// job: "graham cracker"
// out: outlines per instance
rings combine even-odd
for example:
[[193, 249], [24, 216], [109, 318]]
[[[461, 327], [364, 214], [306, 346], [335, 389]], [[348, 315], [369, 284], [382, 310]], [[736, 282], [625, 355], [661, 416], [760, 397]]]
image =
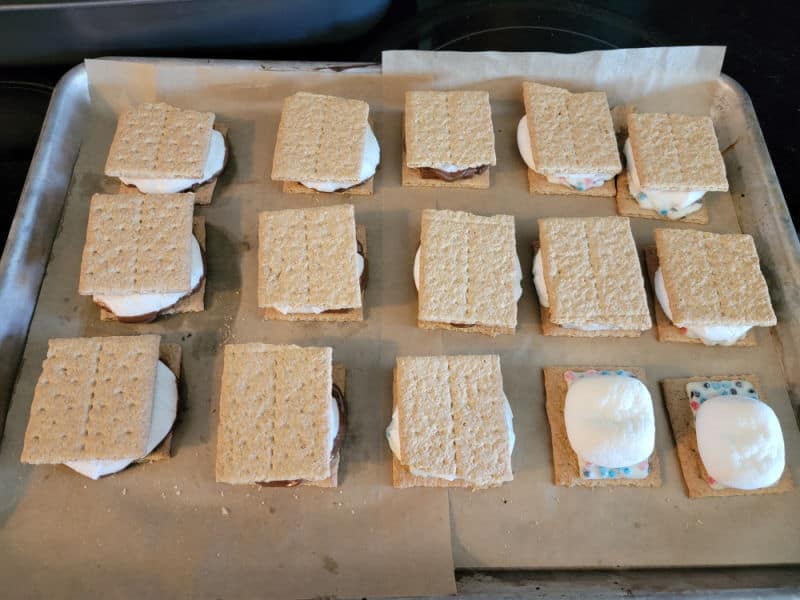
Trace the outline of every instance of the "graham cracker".
[[21, 461], [32, 464], [57, 464], [81, 460], [114, 460], [144, 455], [150, 429], [160, 337], [155, 335], [58, 339], [49, 340], [48, 352], [34, 393]]
[[640, 262], [628, 219], [623, 217], [589, 217], [585, 218], [547, 218], [538, 220], [542, 260], [549, 301], [549, 320], [558, 325], [600, 323], [617, 326], [621, 330], [646, 330], [652, 327]]
[[[418, 323], [420, 327], [440, 327], [444, 324], [464, 324], [487, 328], [491, 332], [514, 332], [517, 322], [517, 301], [514, 295], [514, 281], [516, 277], [516, 248], [513, 217], [506, 215], [483, 217], [460, 211], [426, 209], [422, 213]], [[477, 327], [471, 327], [464, 330], [478, 331]]]
[[600, 173], [614, 175], [621, 171], [621, 163], [608, 102], [605, 92], [571, 93], [567, 90], [531, 82], [523, 82], [523, 93], [534, 163], [538, 172], [545, 175], [561, 175], [577, 173]]
[[[357, 243], [360, 242], [366, 259], [366, 227], [355, 227], [353, 205], [339, 205], [332, 207], [324, 207], [259, 213], [259, 307], [264, 309], [264, 318], [278, 320], [350, 321], [363, 320], [363, 303], [355, 256]], [[293, 305], [307, 305], [325, 308], [325, 313], [295, 313], [285, 314], [267, 305], [277, 303]]]
[[411, 168], [452, 166], [462, 169], [496, 164], [494, 133], [488, 91], [407, 91], [405, 95], [404, 134], [406, 154], [404, 164]]
[[215, 114], [177, 108], [164, 103], [140, 105], [127, 111], [120, 116], [105, 166], [105, 174], [109, 176], [131, 178], [199, 178], [203, 175]]
[[[325, 488], [334, 488], [338, 487], [338, 473], [342, 449], [340, 448], [331, 459], [330, 464], [330, 477], [326, 479], [314, 481], [303, 481], [301, 485]], [[346, 370], [343, 364], [334, 363], [332, 369], [332, 374], [333, 384], [337, 386], [341, 392], [345, 403], [344, 420], [341, 415], [340, 413], [340, 429], [344, 429], [346, 437], [347, 423], [346, 396]]]
[[[707, 232], [681, 229], [655, 229], [655, 237], [659, 264], [661, 268], [674, 322], [683, 326], [700, 325], [729, 325], [774, 326], [777, 321], [770, 300], [768, 287], [761, 270], [753, 238], [746, 234], [716, 234]], [[695, 293], [700, 281], [704, 283], [703, 294]]]
[[557, 195], [576, 196], [599, 197], [614, 197], [616, 194], [616, 184], [613, 177], [600, 186], [581, 191], [573, 189], [567, 186], [548, 181], [546, 177], [528, 168], [527, 172], [529, 188], [530, 193], [536, 195]]
[[144, 293], [190, 292], [192, 219], [194, 202], [192, 194], [167, 194], [163, 195], [125, 194], [110, 195], [95, 194], [91, 201], [80, 275], [79, 290], [80, 295], [120, 295]]
[[358, 182], [368, 123], [369, 105], [363, 101], [299, 92], [285, 99], [281, 116], [273, 162], [272, 179], [284, 181], [313, 181]]
[[[554, 484], [569, 487], [661, 487], [660, 463], [655, 449], [649, 459], [649, 475], [643, 479], [627, 479], [623, 478], [605, 479], [586, 479], [581, 476], [578, 459], [568, 439], [564, 416], [565, 401], [568, 388], [564, 378], [565, 371], [581, 372], [594, 368], [601, 369], [606, 367], [547, 367], [543, 369], [546, 395], [546, 410], [550, 429], [553, 454]], [[632, 373], [646, 385], [645, 373], [643, 369], [630, 367], [607, 367], [610, 371], [622, 369]]]
[[[191, 187], [189, 191], [193, 192], [195, 205], [207, 205], [211, 204], [218, 180], [228, 163], [230, 156], [230, 144], [227, 135], [229, 128], [225, 125], [217, 124], [213, 128], [221, 133], [225, 141], [226, 151], [223, 165], [219, 172], [212, 178], [208, 181]], [[120, 182], [118, 193], [123, 194], [137, 194], [141, 193], [137, 187]]]
[[372, 195], [374, 191], [374, 176], [359, 184], [345, 189], [332, 192], [323, 192], [307, 187], [301, 183], [296, 181], [284, 181], [282, 185], [282, 190], [284, 193], [303, 194], [336, 194], [358, 196], [365, 196]]
[[453, 474], [457, 478], [452, 481], [438, 477], [413, 475], [407, 466], [393, 458], [393, 486], [398, 487], [460, 487], [481, 488], [497, 486], [512, 479], [508, 434], [505, 417], [505, 396], [503, 392], [499, 356], [495, 355], [441, 356], [398, 357], [394, 377], [394, 404], [398, 412], [401, 453], [404, 461], [413, 461], [418, 470]]
[[291, 480], [320, 481], [331, 477], [331, 464], [328, 443], [331, 426], [329, 408], [332, 385], [332, 349], [328, 347], [281, 346], [254, 343], [225, 345], [219, 417], [216, 467], [216, 481], [235, 484]]
[[654, 113], [630, 113], [628, 117], [628, 133], [637, 174], [642, 188], [669, 191], [689, 191], [693, 190], [728, 191], [728, 184], [725, 168], [711, 118], [676, 114]]
[[639, 203], [630, 193], [628, 185], [628, 175], [626, 171], [617, 176], [616, 204], [618, 214], [622, 216], [644, 218], [676, 223], [691, 223], [704, 225], [708, 223], [709, 217], [707, 206], [703, 203], [700, 209], [679, 219], [671, 219], [667, 216], [661, 215], [658, 211], [642, 207]]
[[[703, 344], [702, 340], [695, 338], [691, 338], [684, 334], [681, 329], [674, 325], [664, 312], [657, 298], [654, 298], [657, 337], [659, 341], [668, 343], [673, 342], [678, 343]], [[645, 250], [645, 256], [649, 280], [653, 286], [655, 274], [658, 267], [658, 257], [655, 247], [650, 247]], [[734, 347], [754, 347], [757, 343], [754, 329], [752, 329], [747, 332], [745, 336], [732, 345]]]
[[[159, 350], [159, 360], [165, 364], [174, 374], [178, 385], [178, 410], [181, 406], [180, 389], [182, 347], [178, 344], [166, 343], [161, 343]], [[150, 453], [143, 457], [138, 459], [135, 463], [148, 463], [159, 462], [170, 458], [172, 445], [173, 432], [177, 423], [177, 416], [173, 428], [156, 448]]]
[[662, 380], [661, 385], [668, 414], [676, 445], [676, 449], [688, 497], [693, 499], [707, 497], [722, 497], [784, 493], [791, 491], [795, 487], [787, 465], [779, 481], [771, 487], [752, 490], [745, 490], [734, 488], [715, 489], [705, 480], [708, 475], [699, 454], [695, 426], [695, 417], [692, 413], [685, 386], [690, 382], [699, 381], [716, 381], [732, 379], [745, 379], [753, 384], [761, 401], [765, 399], [756, 376], [750, 375], [737, 375], [735, 376], [712, 376]]
[[[158, 316], [187, 313], [200, 312], [204, 311], [204, 299], [207, 276], [207, 267], [206, 272], [194, 292], [178, 301], [175, 305], [160, 312]], [[208, 264], [205, 259], [206, 243], [205, 217], [199, 216], [193, 217], [193, 226], [192, 233], [197, 240], [203, 254], [204, 264]], [[117, 315], [101, 307], [100, 310], [100, 317], [101, 321], [118, 321]]]

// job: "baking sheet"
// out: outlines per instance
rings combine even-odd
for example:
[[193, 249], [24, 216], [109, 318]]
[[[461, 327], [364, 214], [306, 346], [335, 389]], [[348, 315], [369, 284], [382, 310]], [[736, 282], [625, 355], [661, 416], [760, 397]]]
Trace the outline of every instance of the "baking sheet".
[[[475, 493], [462, 490], [449, 491], [455, 565], [464, 568], [548, 568], [659, 567], [795, 563], [800, 562], [800, 522], [787, 516], [796, 511], [798, 491], [783, 495], [690, 501], [686, 496], [658, 381], [668, 377], [756, 373], [766, 384], [766, 401], [777, 411], [785, 435], [787, 462], [797, 482], [800, 438], [787, 393], [773, 331], [758, 328], [756, 348], [712, 348], [686, 344], [660, 344], [653, 329], [637, 339], [542, 337], [530, 270], [532, 263], [531, 241], [538, 238], [537, 217], [615, 215], [615, 199], [528, 195], [525, 166], [516, 148], [515, 131], [523, 112], [520, 78], [537, 77], [552, 83], [568, 82], [572, 89], [607, 88], [614, 103], [633, 103], [648, 110], [679, 110], [701, 114], [713, 113], [720, 131], [726, 130], [728, 114], [716, 101], [723, 48], [627, 50], [566, 55], [545, 54], [384, 52], [384, 133], [381, 139], [387, 167], [399, 164], [401, 94], [411, 86], [447, 87], [456, 86], [490, 90], [497, 144], [497, 167], [492, 169], [492, 186], [489, 190], [441, 191], [427, 195], [379, 185], [385, 204], [405, 213], [410, 223], [406, 231], [396, 231], [395, 253], [405, 257], [408, 269], [418, 237], [418, 210], [430, 206], [463, 209], [483, 214], [504, 213], [516, 216], [518, 251], [525, 274], [517, 334], [492, 340], [458, 332], [426, 333], [423, 339], [403, 336], [402, 352], [500, 352], [505, 389], [513, 409], [517, 444], [513, 457], [514, 482], [501, 488]], [[663, 487], [654, 489], [566, 489], [552, 485], [551, 449], [544, 404], [542, 367], [559, 366], [633, 366], [645, 368], [655, 407], [658, 452], [662, 465]], [[741, 230], [730, 193], [716, 193], [706, 196], [711, 220], [707, 226], [672, 224], [643, 219], [631, 220], [638, 248], [654, 244], [653, 229], [672, 225], [727, 233]], [[401, 300], [405, 308], [391, 321], [399, 338], [403, 314], [408, 325], [415, 309], [414, 293], [406, 283]], [[739, 171], [730, 153], [726, 153], [728, 171]], [[403, 273], [396, 273], [398, 288], [404, 282]]]

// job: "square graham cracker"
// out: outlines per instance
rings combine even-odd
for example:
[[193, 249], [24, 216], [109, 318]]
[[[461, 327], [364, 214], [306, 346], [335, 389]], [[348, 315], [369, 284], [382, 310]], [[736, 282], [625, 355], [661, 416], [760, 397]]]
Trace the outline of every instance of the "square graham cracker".
[[[203, 254], [204, 262], [206, 266], [206, 272], [197, 288], [194, 292], [178, 301], [176, 304], [160, 312], [159, 316], [187, 313], [201, 312], [205, 309], [204, 302], [207, 274], [206, 243], [205, 217], [199, 216], [193, 217], [193, 228], [192, 233], [197, 240]], [[115, 321], [119, 320], [113, 313], [101, 307], [100, 310], [100, 317], [101, 321]]]
[[[543, 369], [546, 395], [546, 410], [550, 428], [553, 457], [553, 473], [555, 485], [570, 487], [661, 487], [660, 462], [655, 449], [649, 459], [649, 475], [643, 479], [584, 479], [581, 475], [577, 456], [572, 447], [567, 436], [564, 414], [565, 402], [568, 388], [564, 378], [565, 371], [582, 372], [593, 368], [601, 369], [606, 367], [547, 367]], [[628, 367], [607, 367], [613, 370], [623, 369], [632, 373], [641, 381], [646, 384], [644, 369]]]
[[564, 89], [527, 81], [523, 85], [523, 95], [534, 163], [538, 172], [544, 175], [564, 175], [574, 173], [599, 173], [615, 175], [621, 171], [621, 163], [608, 102], [605, 92], [572, 93]]
[[[230, 153], [231, 149], [227, 134], [229, 128], [225, 125], [218, 124], [213, 128], [221, 133], [225, 139], [226, 152], [225, 159], [223, 166], [219, 173], [208, 181], [191, 187], [188, 191], [194, 193], [194, 199], [195, 205], [207, 205], [211, 204], [218, 181], [230, 158]], [[134, 186], [125, 184], [120, 182], [118, 193], [123, 194], [137, 194], [142, 193]]]
[[752, 375], [738, 375], [736, 376], [720, 376], [698, 377], [662, 380], [661, 384], [673, 434], [675, 440], [677, 453], [688, 497], [693, 499], [708, 497], [722, 497], [784, 493], [792, 490], [795, 487], [789, 470], [787, 466], [781, 478], [771, 487], [753, 490], [745, 490], [733, 488], [714, 489], [706, 481], [707, 473], [700, 457], [696, 439], [695, 419], [690, 406], [686, 386], [689, 382], [716, 381], [732, 379], [745, 379], [753, 384], [761, 401], [765, 398], [760, 388], [758, 379]]
[[642, 207], [630, 193], [628, 185], [628, 176], [627, 171], [617, 176], [616, 204], [618, 214], [623, 216], [637, 218], [643, 218], [676, 223], [689, 223], [705, 225], [709, 220], [709, 215], [707, 207], [704, 202], [700, 209], [679, 219], [671, 219], [655, 210]]
[[301, 92], [285, 98], [278, 131], [271, 176], [273, 180], [297, 182], [302, 181], [330, 181], [348, 183], [358, 183], [368, 125], [369, 105], [363, 101]]
[[[259, 307], [263, 309], [264, 319], [299, 321], [350, 321], [363, 320], [363, 299], [355, 256], [359, 242], [364, 253], [366, 269], [366, 229], [362, 226], [355, 227], [353, 205], [265, 212], [260, 214], [259, 229]], [[270, 304], [307, 305], [325, 308], [324, 313], [297, 313], [283, 314]]]
[[[177, 408], [179, 414], [182, 406], [180, 390], [182, 348], [179, 344], [167, 343], [161, 343], [159, 351], [159, 360], [164, 363], [174, 374], [177, 382], [179, 391]], [[173, 434], [178, 422], [178, 417], [177, 415], [173, 427], [161, 443], [150, 453], [134, 462], [137, 463], [147, 463], [160, 462], [171, 457]]]
[[398, 357], [394, 375], [393, 405], [398, 414], [401, 452], [410, 456], [417, 468], [425, 471], [452, 474], [457, 478], [451, 481], [440, 477], [415, 475], [393, 455], [393, 486], [397, 488], [420, 487], [467, 487], [476, 489], [498, 486], [513, 479], [505, 414], [505, 397], [503, 393], [499, 355], [472, 355], [468, 356], [436, 356]]
[[516, 250], [514, 220], [512, 216], [504, 215], [485, 217], [459, 211], [426, 209], [422, 213], [418, 321], [419, 328], [437, 328], [476, 332], [491, 335], [514, 333], [517, 323], [517, 301], [514, 297], [514, 283], [516, 276]]
[[661, 113], [630, 113], [628, 117], [628, 134], [636, 170], [642, 189], [656, 189], [666, 191], [688, 191], [693, 190], [728, 191], [728, 184], [725, 168], [711, 118]]
[[219, 416], [216, 468], [216, 481], [237, 484], [295, 480], [321, 481], [331, 478], [331, 459], [328, 445], [331, 423], [329, 410], [332, 386], [332, 349], [328, 347], [306, 347], [253, 343], [225, 345]]
[[48, 352], [34, 393], [21, 461], [32, 464], [57, 464], [80, 460], [115, 460], [144, 455], [150, 431], [157, 364], [161, 337], [154, 335], [137, 336], [55, 339], [49, 341]]
[[600, 323], [616, 327], [622, 331], [643, 331], [653, 327], [648, 305], [641, 265], [628, 219], [623, 217], [587, 217], [583, 218], [544, 218], [539, 220], [539, 231], [543, 268], [549, 299], [548, 320], [556, 325]]
[[[654, 297], [654, 303], [657, 337], [659, 342], [672, 343], [679, 343], [700, 344], [705, 345], [700, 339], [688, 337], [682, 330], [675, 325], [664, 312], [658, 299]], [[645, 261], [647, 266], [648, 276], [652, 286], [654, 286], [654, 281], [655, 273], [659, 265], [657, 252], [655, 247], [650, 247], [645, 250]], [[757, 344], [755, 332], [752, 328], [744, 337], [737, 341], [732, 347], [752, 347]]]
[[[772, 326], [776, 324], [776, 317], [772, 307], [766, 282], [762, 273], [753, 238], [746, 234], [715, 234], [707, 232], [681, 229], [655, 229], [655, 238], [658, 257], [674, 321], [684, 325], [731, 325]], [[697, 293], [698, 282], [704, 282], [703, 293]]]
[[527, 172], [529, 188], [530, 193], [536, 195], [556, 195], [575, 196], [598, 197], [606, 197], [611, 198], [615, 196], [617, 192], [616, 184], [613, 177], [600, 186], [581, 191], [573, 189], [567, 186], [548, 181], [546, 177], [528, 168]]
[[191, 238], [194, 202], [192, 194], [147, 195], [119, 194], [115, 195], [95, 194], [90, 203], [85, 246], [83, 250], [79, 286], [80, 295], [113, 295], [190, 292]]
[[209, 147], [215, 114], [181, 109], [163, 103], [137, 105], [120, 115], [105, 167], [105, 174], [114, 177], [137, 178], [202, 178]]

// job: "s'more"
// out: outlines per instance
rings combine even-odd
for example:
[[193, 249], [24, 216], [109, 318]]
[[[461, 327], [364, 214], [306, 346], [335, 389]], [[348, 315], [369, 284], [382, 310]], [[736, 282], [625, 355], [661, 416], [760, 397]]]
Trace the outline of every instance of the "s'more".
[[215, 126], [215, 113], [181, 109], [162, 102], [142, 104], [129, 109], [120, 115], [105, 167], [105, 175], [119, 178], [124, 186], [134, 186], [141, 192], [149, 194], [162, 194], [189, 191], [198, 191], [195, 199], [200, 205], [210, 203], [214, 184], [227, 163], [228, 153], [225, 136], [226, 127]]
[[170, 457], [172, 430], [176, 420], [182, 347], [176, 344], [164, 344], [156, 334], [139, 336], [50, 339], [41, 375], [36, 385], [20, 462], [32, 464], [63, 464], [84, 476], [95, 479], [121, 471], [135, 462], [156, 462]]
[[479, 333], [495, 336], [499, 334], [513, 334], [517, 324], [517, 303], [522, 294], [522, 273], [516, 249], [514, 218], [508, 215], [480, 216], [460, 211], [425, 209], [422, 214], [420, 246], [415, 256], [413, 273], [414, 283], [418, 291], [418, 327], [428, 329], [447, 329]]
[[572, 93], [565, 89], [528, 81], [523, 83], [523, 94], [526, 113], [519, 122], [517, 130], [517, 142], [520, 154], [528, 167], [529, 191], [534, 194], [576, 195], [614, 197], [616, 189], [614, 178], [622, 169], [614, 128], [606, 94], [600, 91]]
[[194, 198], [192, 193], [172, 194], [138, 194], [95, 194], [91, 199], [85, 244], [82, 255], [79, 294], [89, 296], [101, 309], [101, 318], [131, 323], [143, 323], [152, 321], [161, 315], [203, 311], [206, 272], [203, 251], [205, 243], [205, 223], [203, 217], [193, 217]]
[[373, 192], [373, 178], [380, 160], [380, 147], [368, 120], [369, 105], [362, 101], [331, 96], [299, 92], [286, 98], [283, 105], [274, 154], [271, 179], [284, 182], [283, 191], [296, 193], [333, 192], [368, 195]]
[[757, 376], [750, 375], [704, 376], [662, 380], [662, 387], [686, 490], [690, 498], [719, 497], [784, 493], [794, 490], [792, 477], [786, 465], [786, 451], [780, 422], [773, 409], [767, 402]]
[[403, 186], [429, 186], [471, 188], [488, 188], [490, 183], [489, 167], [496, 165], [495, 143], [488, 92], [482, 91], [408, 91], [405, 96]]
[[708, 213], [701, 200], [708, 191], [728, 191], [726, 171], [711, 118], [674, 114], [632, 112], [627, 117], [628, 137], [623, 145], [626, 162], [626, 173], [620, 176], [617, 188], [618, 213], [626, 216], [690, 222], [704, 224], [708, 222]]
[[353, 205], [336, 206], [263, 212], [259, 214], [258, 281], [258, 305], [263, 311], [264, 318], [270, 320], [307, 321], [363, 321], [363, 296], [367, 283], [366, 228], [356, 225]]
[[386, 435], [393, 457], [393, 485], [398, 488], [419, 487], [467, 487], [475, 489], [499, 486], [513, 479], [511, 457], [515, 442], [512, 411], [504, 392], [499, 355], [470, 355], [466, 356], [426, 356], [398, 357], [394, 373], [393, 414]]
[[703, 343], [707, 345], [750, 346], [756, 344], [752, 328], [774, 326], [777, 322], [752, 236], [744, 234], [716, 234], [702, 231], [679, 229], [655, 229], [656, 248], [647, 252], [648, 269], [652, 277], [657, 301], [656, 316], [659, 341]]
[[544, 369], [547, 415], [550, 428], [553, 457], [554, 484], [568, 487], [657, 487], [661, 485], [660, 465], [655, 448], [655, 421], [652, 397], [645, 383], [645, 372], [638, 368], [573, 368], [552, 367]]
[[346, 432], [345, 371], [344, 366], [332, 364], [332, 349], [328, 347], [306, 347], [250, 343], [225, 345], [219, 416], [216, 467], [216, 481], [234, 484], [261, 484], [274, 487], [293, 487], [299, 485], [334, 487], [338, 485], [339, 456]]
[[540, 248], [535, 251], [532, 273], [540, 307], [544, 335], [580, 337], [639, 337], [642, 331], [652, 328], [640, 261], [628, 219], [621, 217], [588, 217], [584, 218], [545, 218], [539, 220]]

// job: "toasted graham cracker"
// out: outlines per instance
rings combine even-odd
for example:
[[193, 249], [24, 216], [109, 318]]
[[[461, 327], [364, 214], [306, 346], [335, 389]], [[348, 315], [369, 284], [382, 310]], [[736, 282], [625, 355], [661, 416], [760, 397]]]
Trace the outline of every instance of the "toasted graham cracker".
[[[422, 214], [418, 323], [420, 327], [439, 327], [443, 324], [463, 324], [489, 328], [486, 332], [506, 333], [515, 330], [517, 322], [517, 301], [514, 296], [514, 281], [516, 277], [516, 251], [513, 216], [504, 215], [484, 217], [460, 211], [425, 209]], [[476, 327], [462, 329], [477, 332]]]
[[706, 481], [708, 474], [699, 455], [694, 419], [685, 386], [690, 382], [701, 381], [714, 381], [738, 379], [744, 379], [753, 384], [761, 401], [765, 398], [759, 385], [758, 379], [752, 375], [737, 375], [735, 376], [712, 376], [662, 380], [661, 384], [664, 395], [664, 399], [676, 444], [676, 449], [688, 496], [692, 498], [741, 496], [746, 495], [762, 495], [788, 492], [795, 488], [788, 466], [778, 482], [771, 487], [752, 490], [745, 490], [733, 488], [714, 489]]
[[358, 182], [368, 123], [369, 105], [362, 101], [300, 92], [288, 97], [284, 102], [273, 161], [272, 179], [284, 181], [313, 181]]
[[616, 204], [618, 214], [622, 216], [644, 218], [672, 222], [702, 224], [707, 224], [709, 220], [709, 215], [707, 207], [704, 202], [700, 209], [680, 219], [671, 219], [667, 216], [661, 215], [658, 211], [642, 207], [630, 193], [628, 185], [628, 176], [626, 171], [617, 176]]
[[301, 479], [309, 481], [321, 481], [332, 476], [328, 443], [331, 425], [329, 409], [332, 385], [331, 347], [286, 346], [252, 343], [225, 346], [221, 392], [216, 465], [216, 481], [231, 483], [251, 483]]
[[547, 218], [539, 220], [540, 243], [544, 273], [548, 292], [550, 321], [558, 325], [567, 324], [577, 325], [599, 323], [616, 326], [623, 330], [646, 330], [652, 326], [639, 259], [628, 218], [620, 217], [589, 217], [585, 218]]
[[449, 181], [433, 178], [423, 178], [418, 168], [411, 168], [406, 165], [405, 153], [404, 151], [402, 161], [402, 185], [408, 187], [433, 187], [450, 188], [473, 189], [488, 189], [490, 186], [490, 168], [488, 168], [478, 175], [453, 181]]
[[[270, 308], [277, 303], [295, 306], [304, 305], [322, 308], [326, 311], [339, 310], [352, 311], [363, 308], [356, 259], [356, 229], [352, 204], [339, 206], [264, 212], [259, 214], [259, 260], [258, 303], [260, 308]], [[323, 318], [339, 320], [334, 313]], [[366, 238], [361, 245], [366, 248]]]
[[[571, 487], [661, 487], [660, 463], [655, 449], [649, 460], [649, 475], [643, 479], [627, 479], [623, 478], [605, 479], [586, 479], [581, 476], [578, 459], [568, 439], [564, 416], [565, 401], [568, 388], [564, 378], [565, 371], [585, 371], [591, 369], [586, 367], [548, 367], [543, 369], [546, 395], [546, 410], [550, 429], [553, 454], [554, 480], [555, 485]], [[646, 384], [644, 369], [628, 367], [607, 367], [614, 370], [623, 369], [634, 374], [639, 380]], [[605, 367], [590, 367], [600, 369]]]
[[573, 189], [567, 186], [548, 181], [546, 177], [528, 168], [527, 172], [529, 187], [529, 193], [537, 195], [558, 195], [577, 196], [600, 197], [614, 197], [616, 193], [616, 185], [613, 177], [600, 186], [581, 191]]
[[[216, 186], [220, 176], [228, 162], [230, 157], [230, 145], [227, 137], [227, 133], [229, 129], [226, 125], [217, 124], [213, 128], [221, 133], [225, 139], [226, 151], [225, 160], [219, 173], [207, 182], [193, 186], [189, 191], [194, 192], [194, 197], [195, 205], [207, 205], [211, 204]], [[141, 193], [135, 186], [131, 185], [130, 186], [120, 182], [118, 193], [123, 194], [137, 194]]]
[[630, 113], [628, 117], [628, 133], [637, 174], [642, 188], [669, 191], [689, 191], [693, 190], [728, 191], [728, 184], [724, 163], [719, 148], [711, 117], [699, 117], [677, 114], [651, 113]]
[[[654, 298], [657, 337], [660, 342], [671, 343], [669, 342], [696, 344], [703, 344], [702, 340], [689, 337], [683, 333], [681, 329], [674, 325], [664, 312], [657, 298]], [[645, 250], [645, 256], [649, 280], [654, 287], [654, 281], [655, 273], [658, 267], [658, 257], [655, 247], [650, 247]], [[754, 329], [752, 329], [747, 332], [745, 336], [732, 345], [735, 347], [754, 347], [757, 343]]]
[[187, 292], [190, 290], [192, 217], [194, 203], [192, 194], [142, 195], [124, 194], [112, 195], [96, 194], [92, 197], [80, 275], [79, 290], [80, 295]]
[[[207, 273], [205, 274], [196, 290], [191, 294], [183, 298], [171, 307], [161, 312], [161, 315], [167, 315], [198, 312], [204, 311], [204, 298], [206, 285]], [[193, 226], [192, 233], [197, 239], [205, 260], [206, 242], [205, 221], [205, 217], [199, 216], [193, 217]], [[117, 321], [118, 319], [113, 313], [103, 308], [100, 308], [100, 317], [101, 321]]]
[[564, 89], [544, 85], [533, 82], [523, 82], [523, 93], [534, 163], [538, 172], [545, 175], [591, 173], [618, 174], [621, 170], [621, 164], [606, 94], [602, 92], [593, 92], [573, 94]]
[[[180, 384], [182, 348], [179, 344], [175, 344], [161, 343], [159, 350], [159, 360], [165, 364], [174, 374], [178, 384]], [[134, 462], [141, 463], [146, 463], [159, 462], [170, 458], [174, 427], [160, 444], [149, 454]], [[178, 385], [179, 394], [178, 399], [178, 410], [181, 407], [180, 386]]]
[[436, 476], [416, 476], [395, 458], [393, 462], [393, 483], [395, 487], [467, 487], [478, 488], [493, 487], [512, 480], [508, 433], [505, 417], [505, 397], [503, 393], [499, 357], [495, 355], [443, 356], [398, 357], [394, 381], [394, 403], [398, 413], [402, 459], [420, 471], [455, 475], [453, 482]]
[[[362, 293], [362, 307], [350, 309], [342, 309], [315, 314], [311, 313], [305, 314], [301, 313], [285, 314], [273, 308], [263, 308], [263, 319], [268, 320], [291, 321], [312, 321], [335, 322], [350, 322], [363, 321], [363, 313], [364, 291]], [[365, 262], [365, 269], [369, 269], [368, 262], [368, 257], [366, 227], [359, 223], [356, 227], [356, 239], [361, 245]]]
[[[677, 229], [655, 229], [655, 237], [659, 264], [661, 268], [674, 322], [680, 326], [701, 325], [731, 325], [772, 326], [776, 324], [776, 317], [771, 305], [767, 284], [760, 269], [759, 260], [752, 236], [745, 234], [716, 234], [700, 231]], [[696, 293], [699, 282], [704, 282], [703, 293]]]
[[153, 335], [60, 339], [50, 339], [46, 359], [34, 393], [21, 461], [32, 464], [56, 464], [79, 460], [112, 460], [144, 455], [149, 435], [160, 337]]
[[105, 174], [109, 176], [131, 178], [202, 178], [208, 152], [215, 115], [177, 108], [164, 103], [142, 104], [123, 113], [120, 117], [105, 167]]
[[407, 91], [405, 95], [404, 134], [406, 155], [405, 164], [412, 168], [426, 167], [439, 168], [451, 166], [461, 169], [496, 164], [495, 144], [488, 91]]

